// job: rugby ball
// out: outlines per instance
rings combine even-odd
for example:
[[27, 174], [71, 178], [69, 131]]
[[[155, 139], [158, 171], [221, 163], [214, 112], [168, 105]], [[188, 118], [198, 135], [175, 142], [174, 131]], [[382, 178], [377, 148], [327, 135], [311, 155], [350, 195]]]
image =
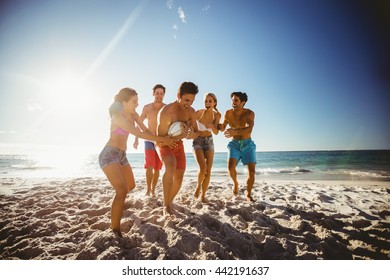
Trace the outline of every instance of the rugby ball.
[[185, 123], [179, 121], [172, 123], [169, 127], [168, 131], [168, 135], [171, 136], [179, 136], [185, 132], [186, 128], [186, 127]]

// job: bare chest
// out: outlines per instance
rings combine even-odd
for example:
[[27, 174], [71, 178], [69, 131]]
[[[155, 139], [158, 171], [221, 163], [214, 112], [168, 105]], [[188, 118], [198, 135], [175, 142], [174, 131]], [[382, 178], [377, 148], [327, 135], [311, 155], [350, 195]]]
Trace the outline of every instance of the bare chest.
[[248, 119], [247, 114], [243, 113], [237, 114], [233, 112], [230, 115], [229, 113], [228, 119], [229, 125], [233, 128], [241, 128], [246, 126], [248, 122]]

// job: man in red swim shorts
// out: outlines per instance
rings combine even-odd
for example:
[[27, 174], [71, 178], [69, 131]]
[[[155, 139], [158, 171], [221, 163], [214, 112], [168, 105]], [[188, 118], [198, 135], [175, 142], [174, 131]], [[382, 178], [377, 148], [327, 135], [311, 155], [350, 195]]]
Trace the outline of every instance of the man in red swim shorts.
[[[158, 182], [160, 171], [162, 167], [162, 163], [156, 151], [155, 147], [155, 143], [151, 141], [145, 140], [144, 146], [145, 148], [145, 162], [144, 167], [146, 170], [146, 182], [147, 188], [146, 195], [149, 196], [155, 197], [155, 192], [156, 186]], [[142, 121], [147, 120], [147, 125], [149, 130], [154, 134], [156, 134], [157, 124], [157, 119], [158, 113], [165, 104], [163, 103], [163, 99], [165, 95], [166, 88], [160, 84], [156, 84], [153, 88], [153, 93], [154, 101], [144, 106], [142, 112], [140, 116]], [[136, 138], [134, 144], [134, 148], [138, 148], [138, 138]]]
[[[159, 136], [168, 135], [169, 126], [176, 121], [180, 121], [186, 123], [188, 127], [188, 131], [179, 138], [195, 139], [198, 135], [197, 131], [196, 116], [195, 110], [191, 107], [198, 92], [198, 88], [193, 82], [183, 82], [180, 86], [177, 96], [177, 100], [163, 107], [159, 113], [157, 128], [157, 135]], [[186, 166], [186, 158], [183, 143], [180, 139], [175, 147], [172, 148], [167, 146], [156, 146], [156, 149], [165, 167], [165, 171], [162, 180], [164, 196], [164, 216], [173, 215], [172, 206], [172, 202], [179, 191], [181, 187]]]

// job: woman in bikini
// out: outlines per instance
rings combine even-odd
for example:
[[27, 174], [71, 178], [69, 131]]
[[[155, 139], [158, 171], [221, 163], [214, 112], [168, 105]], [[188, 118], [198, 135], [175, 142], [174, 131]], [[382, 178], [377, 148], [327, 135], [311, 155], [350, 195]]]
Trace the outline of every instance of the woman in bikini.
[[141, 120], [136, 110], [138, 103], [138, 94], [134, 89], [128, 88], [122, 88], [115, 97], [114, 101], [109, 110], [111, 121], [110, 138], [106, 145], [103, 149], [99, 156], [99, 164], [111, 184], [115, 190], [115, 196], [112, 203], [111, 216], [111, 227], [113, 231], [117, 236], [122, 237], [120, 226], [120, 222], [127, 194], [130, 191], [135, 188], [135, 181], [132, 169], [126, 157], [127, 142], [129, 134], [145, 139], [158, 142], [164, 145], [173, 145], [175, 140], [168, 136], [164, 137], [160, 137], [153, 134], [148, 130]]
[[210, 175], [214, 157], [214, 146], [212, 132], [216, 135], [219, 133], [218, 125], [221, 118], [221, 115], [217, 108], [217, 97], [212, 93], [207, 93], [204, 98], [205, 109], [197, 110], [196, 115], [199, 135], [193, 142], [194, 155], [199, 167], [197, 188], [194, 195], [197, 199], [201, 193], [201, 202], [207, 202], [205, 195], [209, 185], [210, 179]]

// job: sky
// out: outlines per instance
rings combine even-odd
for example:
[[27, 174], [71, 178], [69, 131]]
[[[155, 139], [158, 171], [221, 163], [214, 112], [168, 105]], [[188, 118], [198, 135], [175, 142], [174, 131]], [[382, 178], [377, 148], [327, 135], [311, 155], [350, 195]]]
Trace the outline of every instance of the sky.
[[[203, 109], [203, 95], [212, 91], [218, 98], [218, 108], [222, 113], [231, 108], [230, 92], [239, 91], [246, 92], [249, 98], [245, 107], [255, 111], [255, 125], [252, 137], [260, 151], [332, 150], [355, 149], [390, 149], [390, 20], [390, 5], [382, 1], [337, 1], [199, 0], [125, 0], [47, 0], [27, 1], [13, 0], [0, 3], [0, 154], [24, 153], [51, 147], [65, 147], [71, 150], [99, 153], [109, 138], [108, 108], [117, 92], [124, 87], [133, 87], [139, 93], [139, 114], [145, 104], [152, 102], [152, 87], [159, 82], [167, 88], [164, 102], [169, 103], [175, 101], [179, 84], [190, 80], [199, 86], [199, 92], [193, 105], [195, 109]], [[216, 151], [225, 151], [229, 140], [221, 134], [214, 136]], [[129, 137], [128, 152], [143, 152], [142, 144], [136, 151], [132, 147], [133, 138]], [[185, 142], [186, 152], [191, 152], [191, 140]]]

